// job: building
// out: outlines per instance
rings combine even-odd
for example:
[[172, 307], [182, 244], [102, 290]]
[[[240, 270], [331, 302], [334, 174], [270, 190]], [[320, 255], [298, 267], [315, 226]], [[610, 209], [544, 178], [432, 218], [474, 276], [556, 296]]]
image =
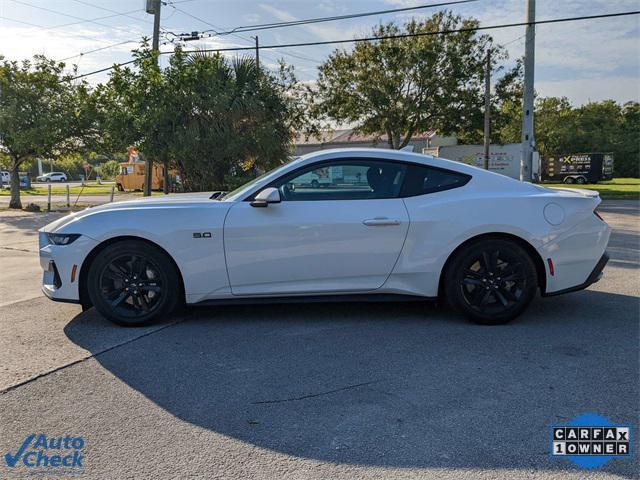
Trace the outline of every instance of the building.
[[[295, 155], [298, 156], [320, 150], [335, 148], [366, 148], [370, 147], [377, 148], [389, 148], [386, 135], [381, 136], [377, 141], [374, 135], [366, 135], [354, 133], [352, 129], [343, 129], [339, 130], [322, 132], [319, 136], [313, 136], [307, 139], [301, 136], [295, 142]], [[453, 136], [438, 136], [435, 130], [414, 135], [408, 145], [413, 146], [413, 151], [420, 153], [426, 148], [431, 148], [444, 146], [457, 145], [457, 139]]]

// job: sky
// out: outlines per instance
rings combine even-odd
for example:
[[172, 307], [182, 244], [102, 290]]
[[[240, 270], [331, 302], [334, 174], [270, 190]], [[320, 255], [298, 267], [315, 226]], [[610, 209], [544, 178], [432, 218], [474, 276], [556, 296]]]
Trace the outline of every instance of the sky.
[[[39, 53], [77, 67], [78, 74], [86, 73], [131, 59], [130, 51], [144, 36], [151, 37], [154, 17], [144, 12], [145, 0], [0, 0], [0, 55], [11, 60], [22, 60]], [[640, 101], [640, 15], [536, 26], [535, 88], [540, 96], [566, 96], [575, 105], [608, 99], [624, 102], [632, 100]], [[163, 42], [172, 33], [209, 30], [224, 31], [237, 26], [374, 11], [442, 2], [435, 0], [165, 0], [162, 11]], [[426, 17], [443, 7], [308, 25], [216, 37], [188, 43], [187, 48], [216, 48], [254, 45], [254, 41], [250, 36], [258, 33], [261, 45], [321, 41], [367, 36], [375, 24], [393, 21], [403, 23], [413, 17]], [[640, 0], [537, 0], [537, 20], [638, 10]], [[268, 68], [274, 68], [279, 58], [294, 66], [299, 80], [314, 81], [319, 64], [337, 47], [329, 45], [260, 51], [261, 62]], [[475, 17], [484, 25], [525, 21], [525, 0], [478, 0], [471, 3], [445, 7], [465, 17]], [[511, 58], [504, 63], [507, 67], [524, 54], [524, 26], [489, 31], [495, 41], [505, 46]], [[86, 77], [93, 83], [106, 81], [108, 73]], [[169, 42], [160, 48], [169, 52], [175, 47]]]

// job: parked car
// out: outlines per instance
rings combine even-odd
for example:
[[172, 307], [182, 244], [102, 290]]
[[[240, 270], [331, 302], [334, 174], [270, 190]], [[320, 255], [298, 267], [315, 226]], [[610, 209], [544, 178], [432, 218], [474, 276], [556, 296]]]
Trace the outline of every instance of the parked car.
[[0, 171], [0, 185], [2, 186], [6, 186], [10, 185], [10, 172], [8, 171]]
[[67, 178], [66, 174], [62, 172], [52, 172], [36, 177], [36, 181], [41, 182], [66, 182]]
[[[599, 280], [608, 258], [605, 252], [611, 230], [595, 210], [600, 202], [598, 192], [573, 189], [553, 189], [522, 182], [466, 164], [423, 155], [383, 149], [339, 149], [319, 151], [296, 159], [214, 200], [210, 193], [169, 196], [113, 203], [74, 213], [42, 228], [39, 235], [44, 294], [54, 300], [80, 303], [85, 309], [93, 305], [102, 315], [121, 325], [139, 326], [168, 315], [179, 303], [198, 304], [365, 299], [402, 299], [419, 300], [445, 298], [456, 309], [480, 324], [502, 324], [522, 314], [539, 289], [543, 297], [580, 290]], [[314, 188], [298, 180], [319, 168], [349, 172], [353, 187], [344, 180], [334, 187]]]

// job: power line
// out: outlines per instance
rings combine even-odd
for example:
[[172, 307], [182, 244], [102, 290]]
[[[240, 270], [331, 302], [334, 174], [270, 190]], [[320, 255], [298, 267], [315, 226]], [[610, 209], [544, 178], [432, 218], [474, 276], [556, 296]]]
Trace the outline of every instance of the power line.
[[[29, 22], [8, 17], [4, 16], [0, 16], [0, 20], [1, 19], [29, 26], [43, 30], [49, 30], [55, 27], [47, 27]], [[75, 33], [67, 32], [66, 35], [78, 38], [82, 38], [100, 43], [105, 43], [104, 40], [97, 39], [94, 37], [88, 37], [88, 36]]]
[[94, 20], [75, 16], [73, 15], [32, 4], [25, 2], [21, 0], [10, 0], [16, 3], [21, 4], [29, 7], [41, 10], [59, 15], [64, 16], [75, 19], [80, 21], [73, 24], [84, 23], [86, 22], [109, 28], [110, 29], [130, 32], [131, 34], [130, 30], [125, 30], [125, 29], [102, 23], [98, 22]]
[[[530, 24], [526, 22], [515, 22], [511, 23], [487, 26], [469, 27], [437, 31], [393, 35], [374, 37], [367, 37], [351, 39], [345, 39], [322, 41], [272, 45], [266, 45], [260, 47], [263, 49], [268, 49], [312, 46], [321, 45], [338, 44], [385, 40], [427, 36], [442, 35], [455, 33], [470, 32], [522, 26], [526, 26]], [[536, 21], [530, 23], [533, 25], [548, 24], [575, 21], [626, 16], [640, 14], [640, 11], [632, 11], [628, 12], [621, 12], [615, 13], [554, 19]], [[225, 48], [206, 50], [199, 50], [202, 52], [210, 51], [214, 52], [231, 51], [250, 50], [254, 47], [234, 47], [230, 48]], [[185, 53], [194, 53], [198, 50], [190, 51], [186, 50]]]
[[[98, 5], [82, 0], [72, 0], [77, 3], [92, 7], [98, 9], [116, 14], [113, 16], [122, 16], [146, 23], [152, 23], [150, 20], [144, 19], [132, 16], [131, 13], [142, 12], [142, 9], [135, 10], [128, 12], [120, 12]], [[108, 17], [102, 17], [105, 18], [110, 18]]]
[[[217, 32], [217, 30], [224, 30], [224, 28], [211, 23], [205, 20], [191, 14], [175, 6], [173, 1], [167, 4], [175, 9], [174, 10], [201, 22], [216, 29], [214, 32]], [[296, 52], [281, 52], [281, 53], [300, 59], [307, 61], [318, 63], [314, 60], [306, 57]], [[235, 33], [229, 33], [227, 34], [251, 43], [252, 44], [253, 40], [241, 35]], [[172, 32], [168, 32], [178, 37], [181, 35], [176, 35]]]
[[[135, 60], [130, 60], [126, 62], [122, 62], [117, 64], [94, 71], [79, 75], [73, 77], [68, 80], [74, 80], [82, 78], [107, 71], [123, 66], [134, 63], [137, 60], [133, 59]], [[162, 53], [164, 52], [159, 52]]]
[[[363, 42], [426, 36], [443, 35], [455, 33], [479, 31], [524, 26], [528, 25], [527, 21], [487, 26], [467, 27], [458, 29], [454, 29], [408, 34], [391, 35], [387, 36], [332, 40], [328, 41], [310, 42], [287, 44], [269, 45], [261, 46], [261, 49], [270, 49], [296, 47]], [[627, 16], [640, 14], [640, 11], [630, 11], [596, 15], [560, 18], [556, 19], [540, 20], [530, 23], [534, 25], [549, 24], [565, 22], [589, 20], [607, 18]], [[214, 49], [190, 50], [185, 50], [184, 53], [217, 52], [254, 50], [255, 46], [248, 47], [233, 47]], [[103, 72], [114, 68], [132, 63], [136, 60], [132, 60], [88, 73], [72, 78], [72, 79], [84, 77]], [[161, 55], [173, 52], [160, 52]]]
[[137, 43], [139, 40], [128, 40], [112, 44], [102, 47], [82, 52], [72, 56], [66, 57], [57, 61], [62, 62], [73, 58], [80, 57], [85, 55], [112, 48], [114, 47], [131, 43]]
[[281, 22], [240, 26], [225, 32], [214, 32], [219, 35], [225, 35], [237, 32], [249, 32], [253, 31], [287, 27], [349, 19], [371, 16], [383, 15], [393, 13], [403, 12], [436, 7], [474, 2], [479, 0], [457, 0], [440, 3], [400, 8], [358, 13], [335, 16], [324, 17], [296, 20]]

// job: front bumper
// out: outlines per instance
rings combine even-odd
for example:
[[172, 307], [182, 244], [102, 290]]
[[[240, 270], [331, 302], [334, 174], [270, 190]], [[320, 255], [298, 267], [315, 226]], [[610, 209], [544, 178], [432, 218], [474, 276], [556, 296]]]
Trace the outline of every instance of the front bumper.
[[[40, 263], [43, 270], [42, 285], [42, 291], [51, 300], [70, 303], [80, 303], [79, 286], [80, 270], [84, 260], [91, 250], [97, 246], [98, 242], [86, 236], [81, 236], [71, 244], [65, 246], [50, 244], [45, 233], [40, 231]], [[75, 265], [75, 275], [72, 274]]]
[[588, 277], [586, 281], [581, 284], [561, 290], [547, 293], [545, 293], [541, 296], [548, 297], [555, 296], [582, 290], [597, 282], [601, 279], [603, 275], [603, 271], [606, 265], [610, 258], [608, 254], [605, 252], [600, 259]]

